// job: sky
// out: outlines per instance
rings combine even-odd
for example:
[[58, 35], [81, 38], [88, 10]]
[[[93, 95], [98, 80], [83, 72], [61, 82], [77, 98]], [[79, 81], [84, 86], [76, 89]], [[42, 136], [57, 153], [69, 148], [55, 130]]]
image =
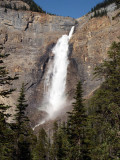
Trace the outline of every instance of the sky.
[[42, 9], [48, 12], [58, 15], [63, 16], [67, 16], [75, 18], [78, 18], [84, 15], [90, 11], [92, 7], [93, 7], [100, 2], [104, 1], [102, 0], [34, 0], [41, 8], [42, 6]]

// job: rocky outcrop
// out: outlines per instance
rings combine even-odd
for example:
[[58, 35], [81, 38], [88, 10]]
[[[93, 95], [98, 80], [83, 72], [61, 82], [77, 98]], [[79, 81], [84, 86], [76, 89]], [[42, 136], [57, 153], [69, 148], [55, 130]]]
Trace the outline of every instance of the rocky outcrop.
[[30, 10], [30, 6], [26, 3], [20, 0], [1, 0], [0, 2], [0, 6], [7, 8], [16, 9], [14, 10], [25, 9], [23, 10], [27, 9], [25, 10]]
[[[5, 60], [5, 64], [12, 75], [19, 74], [19, 80], [15, 81], [12, 87], [17, 89], [10, 98], [6, 100], [2, 99], [0, 100], [14, 106], [18, 97], [18, 93], [21, 86], [22, 82], [24, 82], [26, 86], [26, 93], [29, 104], [29, 114], [31, 118], [34, 126], [40, 116], [40, 112], [37, 111], [41, 104], [44, 94], [44, 76], [46, 72], [49, 59], [52, 55], [51, 54], [51, 50], [59, 38], [64, 34], [68, 34], [72, 26], [75, 25], [75, 32], [70, 42], [69, 61], [70, 61], [68, 69], [67, 83], [67, 87], [66, 92], [70, 101], [74, 94], [75, 87], [78, 80], [82, 80], [84, 91], [84, 96], [87, 97], [101, 84], [102, 80], [93, 79], [93, 73], [94, 67], [100, 63], [107, 58], [107, 51], [113, 41], [118, 41], [120, 36], [119, 27], [120, 29], [120, 20], [118, 14], [120, 10], [116, 10], [112, 12], [109, 12], [107, 17], [95, 18], [90, 19], [88, 14], [85, 16], [76, 20], [72, 18], [66, 17], [54, 16], [48, 15], [27, 11], [16, 11], [7, 9], [7, 13], [4, 8], [0, 8], [0, 52], [4, 54], [11, 54]], [[13, 107], [11, 112], [14, 112], [14, 107]], [[42, 115], [46, 115], [43, 112]]]

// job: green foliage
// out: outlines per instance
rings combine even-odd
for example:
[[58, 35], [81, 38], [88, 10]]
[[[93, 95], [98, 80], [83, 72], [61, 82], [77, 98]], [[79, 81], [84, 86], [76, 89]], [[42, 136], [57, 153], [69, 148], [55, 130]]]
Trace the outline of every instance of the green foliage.
[[0, 159], [3, 160], [12, 160], [13, 148], [14, 147], [13, 144], [13, 132], [10, 127], [10, 126], [6, 121], [4, 117], [4, 114], [0, 112]]
[[[26, 3], [30, 6], [30, 10], [34, 12], [46, 13], [46, 11], [45, 11], [32, 0], [21, 0]], [[1, 7], [4, 7], [10, 9], [18, 10], [18, 9], [15, 3], [14, 2], [14, 6], [13, 6], [9, 3], [10, 4], [1, 5]], [[27, 10], [26, 6], [22, 6], [24, 7], [19, 8], [19, 10]]]
[[116, 3], [117, 6], [119, 6], [120, 2], [119, 0], [104, 0], [103, 2], [99, 3], [94, 7], [91, 9], [91, 12], [93, 12], [102, 8], [104, 8], [113, 3]]
[[71, 145], [72, 158], [71, 156], [70, 159], [75, 159], [88, 160], [90, 159], [88, 155], [89, 150], [88, 150], [87, 146], [88, 146], [86, 139], [86, 132], [87, 120], [87, 116], [85, 108], [83, 104], [82, 93], [82, 86], [80, 81], [77, 85], [76, 91], [74, 99], [75, 99], [75, 102], [73, 104], [73, 108], [72, 112], [69, 113], [68, 124], [68, 139]]
[[90, 105], [89, 112], [90, 112], [89, 119], [89, 124], [92, 128], [88, 131], [95, 134], [89, 134], [89, 139], [92, 139], [91, 144], [91, 146], [93, 146], [91, 150], [91, 158], [94, 159], [98, 159], [102, 160], [115, 159], [115, 160], [120, 158], [120, 134], [119, 136], [120, 130], [120, 114], [119, 116], [120, 110], [120, 73], [119, 75], [120, 67], [120, 42], [116, 43], [114, 42], [108, 52], [108, 55], [109, 59], [104, 61], [100, 66], [96, 67], [95, 72], [95, 76], [104, 77], [105, 80], [101, 86], [94, 94], [90, 101]]
[[42, 11], [42, 8], [37, 5], [33, 0], [21, 0], [26, 3], [30, 6], [30, 10], [35, 12], [46, 13], [43, 9]]
[[75, 101], [73, 104], [73, 108], [72, 112], [68, 112], [68, 117], [69, 115], [67, 123], [59, 124], [59, 126], [57, 122], [54, 123], [52, 142], [50, 152], [50, 156], [51, 160], [57, 160], [55, 159], [62, 160], [74, 160], [72, 159], [81, 160], [90, 160], [88, 146], [89, 144], [87, 140], [86, 132], [87, 120], [87, 116], [85, 108], [83, 104], [82, 93], [82, 87], [80, 82], [79, 82], [76, 89], [75, 98], [74, 96]]
[[[95, 91], [91, 99], [88, 100], [88, 105], [86, 108], [82, 96], [82, 86], [81, 81], [77, 84], [72, 111], [68, 113], [68, 119], [66, 123], [59, 123], [55, 122], [53, 129], [53, 134], [48, 138], [47, 134], [43, 128], [39, 132], [39, 136], [36, 138], [30, 126], [29, 120], [26, 111], [28, 105], [25, 98], [25, 88], [23, 83], [20, 94], [16, 108], [15, 123], [9, 125], [6, 120], [11, 115], [6, 114], [6, 110], [11, 107], [4, 104], [0, 104], [0, 160], [65, 160], [120, 160], [120, 73], [120, 42], [114, 42], [110, 48], [108, 52], [108, 59], [95, 68], [94, 76], [96, 77], [104, 79], [104, 81], [98, 90]], [[7, 57], [7, 55], [0, 55], [1, 60], [0, 61], [0, 86], [10, 86], [12, 82], [17, 77], [10, 77], [8, 72], [5, 67], [3, 62], [3, 58]], [[5, 90], [1, 90], [0, 95], [5, 98], [11, 94], [13, 90], [11, 89], [7, 89]]]
[[[105, 8], [107, 7], [109, 5], [113, 3], [115, 3], [118, 9], [120, 6], [120, 1], [118, 0], [104, 0], [103, 2], [99, 3], [93, 8], [92, 8], [90, 12], [91, 12], [95, 13], [91, 16], [91, 18], [96, 17], [100, 17], [108, 15], [107, 14], [107, 12]], [[101, 10], [99, 9], [103, 8], [105, 9]]]
[[70, 144], [68, 140], [68, 137], [65, 123], [61, 124], [60, 123], [58, 127], [57, 121], [56, 123], [55, 121], [53, 131], [52, 144], [51, 144], [49, 152], [50, 158], [52, 160], [58, 159], [59, 160], [69, 160], [69, 158], [70, 152], [69, 154], [70, 148]]
[[95, 76], [104, 78], [104, 82], [99, 89], [95, 91], [94, 95], [88, 102], [87, 113], [84, 106], [82, 96], [82, 92], [81, 83], [79, 82], [76, 89], [75, 97], [75, 101], [73, 104], [73, 110], [69, 114], [67, 124], [58, 125], [57, 123], [54, 124], [54, 128], [53, 141], [51, 147], [51, 151], [50, 158], [53, 160], [57, 159], [60, 160], [74, 160], [72, 159], [79, 160], [115, 160], [120, 159], [120, 73], [119, 75], [120, 67], [120, 42], [114, 42], [108, 52], [108, 59], [101, 64], [95, 68]]
[[48, 138], [46, 133], [44, 129], [42, 128], [39, 132], [39, 134], [36, 145], [33, 150], [33, 160], [47, 160], [48, 154], [49, 153], [48, 150]]
[[15, 119], [16, 122], [13, 127], [15, 135], [15, 156], [17, 160], [30, 160], [31, 158], [31, 147], [33, 140], [34, 137], [29, 123], [29, 120], [26, 114], [26, 110], [28, 105], [26, 102], [25, 97], [25, 91], [24, 84], [22, 84], [22, 88], [21, 89], [19, 99], [18, 97], [18, 102], [16, 110]]
[[102, 17], [107, 15], [107, 11], [105, 9], [100, 11], [98, 10], [97, 12], [95, 9], [94, 14], [95, 15], [91, 16], [91, 18], [98, 17]]
[[59, 147], [57, 143], [58, 135], [58, 125], [56, 121], [54, 124], [53, 131], [53, 135], [52, 140], [53, 138], [53, 143], [51, 147], [51, 155], [52, 159], [57, 159], [58, 150], [59, 148], [57, 147]]
[[17, 129], [21, 130], [21, 134], [22, 132], [22, 128], [26, 127], [24, 125], [24, 124], [29, 121], [27, 116], [26, 113], [26, 109], [28, 106], [28, 104], [26, 104], [25, 95], [24, 91], [25, 92], [24, 84], [22, 84], [22, 89], [21, 87], [20, 95], [18, 99], [18, 104], [17, 105], [15, 117], [17, 128]]
[[[12, 141], [13, 137], [13, 132], [11, 128], [11, 126], [8, 122], [7, 124], [7, 120], [10, 116], [10, 114], [6, 113], [7, 109], [8, 109], [11, 107], [5, 104], [0, 103], [0, 159], [3, 160], [12, 160], [13, 149], [13, 145]], [[8, 72], [5, 66], [4, 67], [4, 62], [3, 60], [9, 55], [4, 55], [0, 53], [0, 66], [1, 64], [0, 69], [0, 85], [1, 87], [0, 96], [4, 98], [8, 98], [10, 94], [15, 90], [10, 88], [10, 87], [13, 81], [14, 80], [18, 78], [18, 77], [14, 76], [16, 77], [11, 77]], [[3, 88], [7, 88], [6, 89], [2, 89], [3, 85], [5, 87]], [[2, 46], [1, 47], [2, 49]]]

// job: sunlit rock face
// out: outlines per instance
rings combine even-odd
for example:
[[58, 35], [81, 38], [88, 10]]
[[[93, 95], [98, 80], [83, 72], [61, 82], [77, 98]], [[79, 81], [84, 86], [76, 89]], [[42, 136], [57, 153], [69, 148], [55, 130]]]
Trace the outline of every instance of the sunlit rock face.
[[[44, 96], [44, 84], [45, 74], [48, 70], [49, 66], [48, 65], [49, 59], [53, 60], [52, 50], [56, 43], [59, 38], [64, 34], [68, 34], [72, 26], [75, 26], [75, 31], [69, 43], [69, 63], [67, 73], [66, 92], [69, 103], [72, 99], [74, 94], [76, 83], [80, 80], [83, 82], [84, 96], [87, 97], [98, 87], [102, 81], [97, 79], [93, 79], [93, 73], [94, 67], [100, 63], [107, 58], [107, 54], [108, 49], [113, 41], [118, 41], [120, 36], [119, 27], [120, 29], [120, 20], [118, 14], [120, 10], [116, 10], [112, 12], [109, 12], [107, 17], [96, 18], [90, 19], [88, 15], [76, 20], [72, 18], [67, 17], [53, 16], [27, 11], [16, 11], [7, 9], [7, 13], [4, 8], [0, 8], [0, 52], [2, 53], [11, 54], [5, 60], [6, 65], [8, 69], [12, 75], [19, 74], [19, 79], [13, 83], [13, 87], [17, 89], [10, 98], [6, 100], [1, 99], [10, 105], [15, 106], [18, 96], [18, 92], [21, 86], [21, 83], [24, 82], [26, 86], [26, 96], [28, 100], [29, 106], [28, 110], [33, 126], [41, 119], [48, 114], [42, 111], [42, 113], [36, 108], [42, 107], [42, 101]], [[14, 106], [10, 112], [14, 113]]]
[[108, 15], [103, 17], [90, 19], [89, 16], [85, 16], [79, 19], [78, 20], [78, 26], [76, 27], [76, 31], [73, 36], [71, 41], [72, 45], [72, 52], [71, 56], [75, 61], [77, 65], [79, 76], [83, 83], [84, 93], [84, 94], [87, 98], [101, 83], [101, 80], [97, 79], [93, 79], [93, 76], [94, 68], [104, 60], [107, 58], [107, 52], [109, 48], [113, 41], [119, 41], [120, 34], [119, 30], [120, 26], [120, 17], [115, 15], [120, 15], [120, 10], [116, 10], [112, 12], [108, 12]]
[[0, 6], [5, 7], [11, 7], [13, 9], [20, 9], [25, 8], [26, 10], [30, 10], [30, 6], [26, 3], [21, 0], [1, 0], [0, 2]]

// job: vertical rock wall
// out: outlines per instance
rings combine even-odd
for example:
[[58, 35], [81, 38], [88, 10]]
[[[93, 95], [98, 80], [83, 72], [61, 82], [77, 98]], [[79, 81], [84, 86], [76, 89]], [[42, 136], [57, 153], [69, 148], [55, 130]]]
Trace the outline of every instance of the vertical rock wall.
[[10, 54], [5, 60], [6, 67], [12, 75], [19, 74], [19, 80], [15, 81], [12, 87], [16, 88], [16, 92], [8, 99], [2, 99], [0, 100], [14, 106], [10, 112], [14, 112], [15, 103], [18, 96], [18, 92], [21, 86], [22, 82], [24, 82], [26, 86], [26, 93], [29, 104], [29, 113], [34, 125], [38, 119], [42, 118], [46, 114], [43, 112], [38, 112], [37, 108], [41, 106], [41, 102], [44, 95], [44, 75], [47, 70], [47, 64], [51, 56], [52, 58], [51, 50], [59, 38], [64, 34], [68, 34], [71, 28], [74, 24], [76, 26], [74, 34], [70, 42], [70, 47], [69, 56], [70, 64], [69, 62], [67, 81], [67, 87], [66, 94], [68, 95], [68, 99], [71, 100], [74, 94], [76, 83], [77, 85], [78, 80], [82, 80], [84, 92], [85, 97], [89, 97], [90, 94], [101, 84], [102, 80], [93, 79], [93, 73], [95, 66], [102, 62], [103, 60], [107, 58], [107, 53], [108, 49], [113, 41], [119, 41], [120, 33], [119, 31], [120, 27], [120, 19], [119, 17], [120, 11], [116, 10], [112, 12], [109, 12], [107, 17], [96, 18], [90, 19], [89, 16], [85, 16], [76, 20], [72, 18], [66, 17], [53, 16], [27, 11], [16, 11], [7, 9], [7, 13], [4, 8], [0, 8], [0, 52], [4, 54]]

